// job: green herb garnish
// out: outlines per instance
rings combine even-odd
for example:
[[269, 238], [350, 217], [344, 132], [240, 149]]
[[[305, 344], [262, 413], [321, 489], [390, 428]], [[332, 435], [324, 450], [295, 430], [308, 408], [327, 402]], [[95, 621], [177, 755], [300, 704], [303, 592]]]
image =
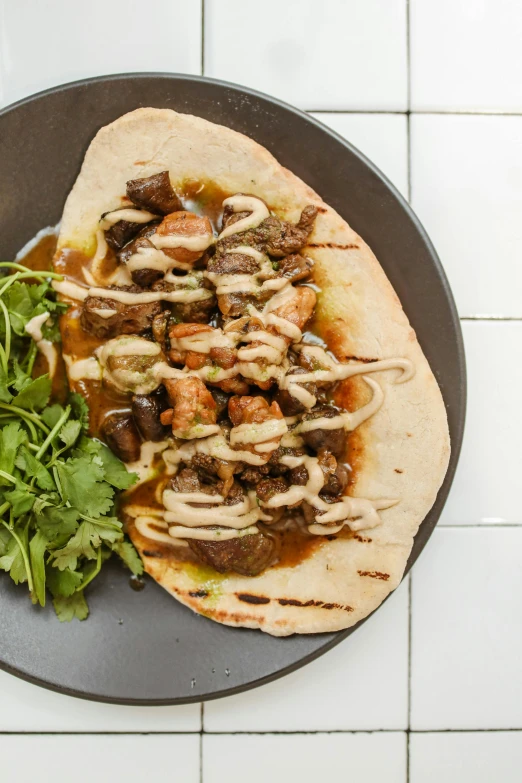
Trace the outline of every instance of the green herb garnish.
[[118, 490], [128, 489], [137, 480], [102, 442], [86, 437], [89, 410], [81, 395], [71, 394], [66, 405], [51, 403], [51, 380], [46, 374], [34, 379], [33, 368], [38, 348], [24, 329], [34, 316], [50, 313], [42, 328], [44, 339], [59, 342], [58, 316], [68, 306], [57, 301], [50, 281], [61, 276], [48, 272], [36, 272], [17, 264], [1, 263], [0, 268], [9, 268], [14, 272], [0, 278], [0, 569], [8, 573], [16, 584], [26, 583], [33, 603], [45, 606], [47, 590], [51, 595], [59, 620], [85, 619], [89, 613], [83, 591], [98, 574], [104, 562], [114, 551], [135, 575], [142, 574], [143, 566], [132, 544], [125, 540], [121, 523], [115, 514], [115, 498]]

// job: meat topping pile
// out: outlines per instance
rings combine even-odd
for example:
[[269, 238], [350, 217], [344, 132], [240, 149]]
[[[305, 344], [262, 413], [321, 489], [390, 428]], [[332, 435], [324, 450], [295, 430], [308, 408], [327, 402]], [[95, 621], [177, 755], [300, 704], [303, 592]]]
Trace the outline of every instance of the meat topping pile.
[[[97, 353], [102, 383], [129, 396], [129, 413], [110, 413], [104, 420], [101, 433], [111, 449], [127, 463], [138, 463], [145, 442], [160, 444], [167, 473], [159, 491], [165, 510], [162, 520], [138, 514], [135, 525], [145, 535], [179, 545], [188, 545], [199, 559], [219, 571], [255, 575], [277, 560], [277, 538], [272, 532], [292, 519], [307, 535], [338, 533], [346, 523], [353, 529], [379, 524], [377, 509], [386, 505], [345, 496], [349, 473], [345, 461], [347, 433], [375, 411], [382, 400], [379, 384], [365, 377], [375, 393], [362, 413], [350, 414], [333, 406], [331, 393], [337, 381], [363, 371], [356, 364], [341, 365], [321, 346], [303, 341], [303, 333], [316, 305], [312, 261], [305, 252], [318, 212], [314, 205], [305, 205], [296, 224], [277, 218], [260, 198], [239, 193], [224, 200], [221, 231], [216, 237], [208, 218], [184, 210], [166, 171], [127, 183], [128, 206], [102, 216], [98, 233], [98, 250], [88, 273], [93, 284], [84, 299], [81, 314], [82, 330], [106, 342]], [[397, 367], [407, 374], [405, 363], [376, 362], [375, 370]]]

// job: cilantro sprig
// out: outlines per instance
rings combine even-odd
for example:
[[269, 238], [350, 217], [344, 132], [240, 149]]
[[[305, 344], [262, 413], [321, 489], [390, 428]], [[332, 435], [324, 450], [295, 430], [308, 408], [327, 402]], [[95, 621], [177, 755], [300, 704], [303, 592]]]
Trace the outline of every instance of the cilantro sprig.
[[59, 342], [58, 316], [68, 307], [56, 299], [51, 280], [60, 276], [50, 272], [36, 272], [18, 264], [0, 263], [0, 269], [11, 269], [12, 273], [0, 277], [0, 570], [7, 572], [16, 584], [26, 584], [34, 604], [44, 606], [49, 591], [59, 620], [85, 619], [89, 612], [83, 591], [97, 576], [106, 560], [115, 552], [134, 574], [142, 574], [142, 564], [132, 544], [125, 539], [121, 523], [116, 514], [117, 493], [133, 485], [136, 479], [104, 444], [87, 436], [88, 408], [81, 395], [71, 394], [65, 405], [51, 401], [52, 382], [48, 375], [32, 376], [38, 348], [24, 329], [34, 316], [50, 313], [42, 329], [44, 339]]

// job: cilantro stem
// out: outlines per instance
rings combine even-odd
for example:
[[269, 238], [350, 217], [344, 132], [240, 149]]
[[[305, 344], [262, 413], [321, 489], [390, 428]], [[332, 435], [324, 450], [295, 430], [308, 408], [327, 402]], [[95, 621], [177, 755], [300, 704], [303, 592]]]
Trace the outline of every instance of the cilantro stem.
[[0, 516], [4, 513], [9, 509], [10, 505], [8, 502], [6, 502], [0, 506]]
[[118, 525], [107, 521], [102, 518], [94, 518], [79, 512], [79, 517], [85, 521], [93, 523], [102, 527], [113, 529], [122, 532], [122, 528]]
[[10, 268], [15, 269], [20, 272], [25, 273], [26, 277], [44, 278], [63, 279], [63, 275], [49, 271], [39, 270], [31, 270], [27, 267], [23, 265], [19, 264], [15, 262], [0, 262], [0, 268]]
[[23, 559], [27, 575], [28, 587], [30, 592], [33, 593], [34, 586], [33, 585], [32, 574], [29, 559], [20, 539], [16, 532], [3, 520], [1, 518], [0, 521], [16, 541], [19, 547], [22, 558]]
[[97, 576], [101, 569], [102, 561], [102, 549], [101, 544], [97, 552], [97, 561], [96, 566], [92, 573], [82, 581], [82, 583], [76, 588], [75, 592], [80, 592]]
[[32, 374], [33, 367], [38, 351], [36, 344], [32, 339], [31, 341], [31, 345], [29, 350], [24, 360], [24, 364], [27, 360], [27, 365], [25, 369], [27, 375], [31, 376]]
[[35, 491], [30, 488], [26, 483], [21, 481], [10, 474], [0, 469], [0, 477], [16, 485], [16, 484], [20, 483], [24, 485], [24, 487], [28, 492]]
[[[3, 312], [5, 323], [5, 346], [4, 355], [6, 358], [6, 362], [8, 362], [10, 356], [11, 340], [11, 326], [8, 311], [5, 304], [1, 298], [0, 301], [0, 307]], [[7, 375], [7, 363], [4, 369]]]
[[39, 449], [35, 456], [39, 461], [54, 438], [68, 418], [72, 409], [68, 405], [64, 412], [56, 424], [50, 432]]
[[10, 286], [14, 284], [21, 274], [22, 273], [18, 272], [15, 274], [7, 277], [6, 280], [5, 284], [0, 288], [0, 296], [4, 294], [4, 293]]
[[[65, 498], [59, 477], [57, 468], [55, 465], [52, 469], [54, 479], [60, 495], [61, 499], [65, 502], [67, 498]], [[70, 506], [70, 504], [67, 500], [67, 505]]]
[[6, 352], [2, 344], [0, 344], [0, 362], [5, 376], [7, 377], [8, 371], [8, 360]]
[[[49, 433], [48, 427], [42, 422], [40, 418], [37, 414], [31, 413], [17, 406], [0, 403], [0, 408], [17, 414], [22, 418], [35, 424], [47, 434]], [[33, 434], [36, 440], [36, 433]]]
[[2, 470], [0, 470], [0, 476], [11, 483], [16, 484], [17, 482], [16, 478], [10, 474]]

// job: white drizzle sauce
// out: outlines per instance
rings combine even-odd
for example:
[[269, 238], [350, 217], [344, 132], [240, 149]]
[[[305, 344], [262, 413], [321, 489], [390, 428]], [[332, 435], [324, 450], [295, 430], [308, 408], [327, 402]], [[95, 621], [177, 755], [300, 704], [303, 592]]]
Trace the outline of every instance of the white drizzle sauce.
[[218, 239], [223, 239], [236, 233], [243, 232], [247, 230], [257, 228], [270, 214], [267, 206], [262, 200], [253, 196], [241, 195], [237, 194], [228, 198], [223, 201], [223, 207], [231, 206], [235, 213], [249, 211], [250, 214], [238, 221], [226, 227], [219, 235]]
[[69, 379], [73, 381], [88, 380], [94, 380], [99, 381], [102, 377], [102, 369], [98, 361], [95, 357], [91, 357], [84, 359], [76, 360], [70, 355], [63, 354], [63, 358], [67, 367]]
[[38, 349], [46, 359], [48, 366], [49, 377], [53, 378], [56, 371], [58, 356], [57, 350], [54, 344], [49, 340], [43, 338], [42, 327], [50, 317], [49, 311], [36, 316], [29, 320], [25, 327], [25, 332], [30, 335], [35, 342]]
[[162, 441], [156, 442], [146, 441], [141, 444], [140, 457], [138, 461], [130, 463], [126, 463], [126, 467], [129, 472], [135, 472], [138, 476], [138, 482], [133, 486], [135, 487], [144, 482], [154, 477], [155, 473], [153, 465], [156, 455], [164, 451], [168, 446], [168, 441]]
[[[289, 363], [285, 355], [289, 342], [299, 343], [303, 336], [299, 327], [277, 314], [277, 310], [292, 301], [297, 292], [289, 281], [275, 275], [268, 256], [249, 246], [239, 246], [228, 251], [248, 255], [258, 261], [259, 268], [255, 275], [204, 273], [215, 286], [217, 294], [275, 292], [262, 311], [250, 305], [249, 311], [265, 328], [245, 334], [233, 331], [233, 322], [224, 330], [212, 329], [172, 340], [171, 348], [207, 354], [215, 347], [238, 349], [235, 367], [225, 370], [206, 366], [196, 371], [178, 370], [160, 359], [160, 346], [140, 338], [117, 338], [106, 343], [98, 353], [101, 367], [95, 359], [74, 362], [67, 356], [70, 377], [74, 379], [82, 372], [107, 374], [109, 356], [157, 356], [158, 360], [145, 374], [127, 370], [111, 371], [111, 380], [118, 388], [146, 393], [159, 385], [164, 379], [196, 376], [207, 382], [218, 382], [242, 373], [246, 379], [263, 380], [272, 378], [309, 409], [315, 405], [316, 399], [302, 384], [317, 382], [333, 382], [360, 375], [373, 392], [371, 401], [355, 412], [344, 411], [333, 418], [324, 417], [298, 422], [298, 417], [271, 419], [261, 424], [241, 424], [231, 429], [228, 443], [219, 425], [195, 425], [189, 433], [173, 433], [191, 440], [175, 450], [166, 444], [143, 443], [140, 461], [126, 467], [140, 474], [140, 482], [149, 477], [155, 454], [162, 450], [167, 474], [176, 474], [180, 462], [188, 462], [195, 454], [206, 454], [228, 462], [241, 461], [258, 466], [266, 463], [279, 442], [285, 447], [300, 448], [304, 444], [300, 434], [317, 429], [354, 429], [380, 409], [384, 398], [382, 387], [367, 374], [392, 369], [402, 370], [395, 383], [403, 383], [414, 375], [413, 363], [404, 359], [390, 359], [362, 364], [339, 364], [319, 346], [295, 345], [318, 364], [318, 369], [298, 375], [287, 374]], [[310, 533], [318, 535], [338, 533], [345, 524], [353, 530], [371, 528], [381, 523], [378, 511], [394, 505], [398, 500], [386, 499], [374, 501], [346, 496], [333, 503], [326, 503], [319, 496], [326, 480], [317, 457], [285, 455], [280, 460], [289, 467], [304, 466], [308, 474], [306, 486], [293, 486], [262, 504], [251, 491], [237, 504], [225, 507], [223, 497], [202, 492], [180, 494], [166, 488], [162, 497], [165, 511], [135, 507], [136, 527], [143, 535], [161, 542], [182, 545], [186, 538], [215, 541], [258, 533], [257, 520], [271, 521], [269, 510], [305, 501], [318, 512], [315, 522], [307, 527]], [[138, 304], [156, 301], [191, 302], [213, 296], [207, 289], [192, 288], [170, 292], [145, 292], [137, 294], [92, 286], [96, 264], [101, 262], [108, 251], [103, 231], [120, 220], [145, 223], [156, 216], [139, 210], [124, 209], [108, 214], [99, 224], [97, 249], [86, 289], [70, 281], [54, 282], [55, 289], [64, 296], [82, 301], [88, 296], [111, 298], [124, 304]], [[174, 268], [189, 270], [191, 266], [171, 259], [161, 249], [181, 247], [197, 252], [206, 250], [214, 240], [211, 236], [176, 237], [152, 235], [149, 239], [155, 248], [141, 248], [128, 260], [129, 271], [147, 268], [159, 270], [179, 284], [181, 279], [171, 274]], [[231, 206], [235, 212], [249, 212], [248, 216], [223, 229], [218, 239], [255, 228], [271, 214], [263, 201], [253, 196], [236, 195], [225, 200], [223, 206]], [[108, 319], [118, 311], [100, 309], [97, 314]], [[260, 358], [269, 364], [263, 368], [257, 363]], [[241, 443], [252, 450], [240, 450]], [[202, 523], [215, 529], [201, 529]]]

